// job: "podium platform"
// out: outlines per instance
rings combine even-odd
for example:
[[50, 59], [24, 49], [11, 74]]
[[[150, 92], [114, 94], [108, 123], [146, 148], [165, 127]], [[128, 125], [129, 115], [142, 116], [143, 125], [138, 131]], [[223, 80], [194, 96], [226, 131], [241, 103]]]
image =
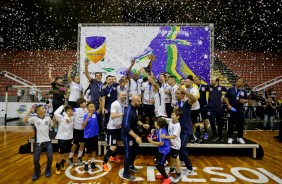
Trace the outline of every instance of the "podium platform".
[[[205, 148], [212, 149], [251, 149], [252, 151], [252, 158], [257, 158], [258, 152], [259, 150], [259, 158], [260, 160], [263, 156], [263, 150], [261, 146], [260, 145], [245, 138], [244, 137], [245, 143], [246, 144], [241, 144], [239, 143], [235, 140], [232, 145], [227, 143], [227, 137], [225, 142], [214, 142], [209, 139], [202, 142], [198, 144], [192, 143], [188, 143], [186, 147], [188, 148], [199, 149]], [[107, 142], [103, 140], [99, 140], [98, 143], [98, 155], [102, 155], [102, 153], [105, 154], [107, 150]], [[52, 144], [58, 144], [58, 140], [54, 138], [56, 134], [55, 132], [50, 132], [50, 136], [51, 138]], [[148, 147], [148, 148], [152, 147], [156, 147], [158, 146], [145, 142], [139, 144], [139, 147]], [[31, 145], [31, 152], [33, 152], [35, 139], [31, 137], [28, 141]]]

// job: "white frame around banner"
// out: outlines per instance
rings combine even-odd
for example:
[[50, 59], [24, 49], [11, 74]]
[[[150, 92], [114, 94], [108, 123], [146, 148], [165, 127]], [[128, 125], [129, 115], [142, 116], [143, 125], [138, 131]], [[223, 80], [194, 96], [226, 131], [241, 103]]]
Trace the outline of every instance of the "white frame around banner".
[[79, 23], [78, 25], [78, 29], [77, 48], [77, 66], [79, 66], [79, 72], [80, 70], [80, 51], [81, 29], [82, 27], [101, 26], [137, 26], [135, 27], [142, 26], [185, 26], [189, 26], [193, 27], [202, 26], [200, 27], [206, 26], [210, 28], [210, 78], [214, 75], [213, 71], [214, 67], [214, 24], [212, 23], [174, 23], [176, 24], [168, 23]]

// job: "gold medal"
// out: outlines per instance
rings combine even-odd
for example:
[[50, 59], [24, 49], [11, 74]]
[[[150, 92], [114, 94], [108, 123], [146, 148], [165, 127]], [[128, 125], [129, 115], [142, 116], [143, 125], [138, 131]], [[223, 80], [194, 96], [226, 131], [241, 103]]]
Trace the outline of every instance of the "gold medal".
[[110, 97], [110, 94], [109, 94], [106, 96]]
[[239, 100], [239, 97], [236, 97], [236, 100]]

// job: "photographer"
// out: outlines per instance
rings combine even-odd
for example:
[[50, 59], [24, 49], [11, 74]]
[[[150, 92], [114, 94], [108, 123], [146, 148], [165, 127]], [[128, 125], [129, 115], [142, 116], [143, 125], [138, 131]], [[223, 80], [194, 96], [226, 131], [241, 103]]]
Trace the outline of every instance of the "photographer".
[[267, 128], [267, 122], [269, 119], [270, 123], [270, 129], [274, 130], [273, 127], [274, 120], [276, 109], [277, 104], [275, 103], [277, 102], [273, 101], [271, 97], [268, 97], [266, 101], [262, 102], [262, 105], [264, 109], [264, 118], [263, 129], [266, 130]]

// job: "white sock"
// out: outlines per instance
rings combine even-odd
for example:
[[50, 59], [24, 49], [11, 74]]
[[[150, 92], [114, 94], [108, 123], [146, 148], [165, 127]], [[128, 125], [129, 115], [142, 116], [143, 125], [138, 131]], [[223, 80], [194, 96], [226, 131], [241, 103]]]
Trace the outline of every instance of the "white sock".
[[83, 151], [79, 151], [78, 153], [78, 157], [82, 157]]
[[74, 153], [70, 152], [69, 154], [69, 158], [73, 158]]
[[91, 158], [91, 163], [94, 163], [94, 158]]

